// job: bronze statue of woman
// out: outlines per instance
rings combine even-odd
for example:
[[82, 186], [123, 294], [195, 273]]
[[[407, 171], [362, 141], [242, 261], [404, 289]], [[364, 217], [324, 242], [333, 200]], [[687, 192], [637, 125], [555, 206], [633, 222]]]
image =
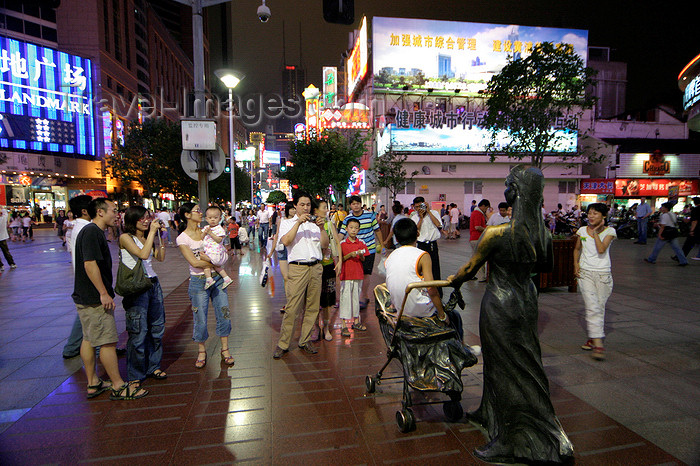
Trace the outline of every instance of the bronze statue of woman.
[[488, 433], [489, 442], [473, 452], [482, 460], [493, 462], [569, 462], [573, 457], [573, 447], [555, 414], [551, 401], [548, 380], [543, 368], [537, 331], [538, 313], [537, 291], [531, 277], [531, 272], [548, 271], [552, 266], [552, 240], [540, 214], [543, 197], [544, 177], [538, 168], [513, 167], [506, 181], [505, 198], [514, 211], [510, 223], [487, 227], [482, 236], [475, 254], [449, 281], [458, 286], [475, 275], [478, 269], [489, 261], [489, 279], [481, 305], [479, 326], [484, 364], [484, 382], [481, 404], [477, 411], [468, 415], [470, 419], [482, 425]]

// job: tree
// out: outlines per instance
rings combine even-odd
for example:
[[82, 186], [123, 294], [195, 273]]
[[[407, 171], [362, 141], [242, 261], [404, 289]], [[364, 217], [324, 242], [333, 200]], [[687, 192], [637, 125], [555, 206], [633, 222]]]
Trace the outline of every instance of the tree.
[[409, 177], [404, 165], [408, 157], [407, 154], [395, 152], [390, 146], [387, 152], [381, 156], [376, 158], [374, 162], [374, 166], [370, 171], [369, 175], [373, 185], [377, 188], [385, 188], [389, 189], [391, 195], [391, 199], [396, 199], [397, 194], [405, 188], [407, 182], [420, 172], [414, 170]]
[[[534, 47], [533, 51], [527, 58], [514, 60], [509, 63], [489, 81], [486, 92], [489, 96], [487, 103], [488, 110], [484, 120], [484, 127], [491, 131], [491, 141], [487, 149], [492, 161], [500, 154], [519, 160], [529, 156], [533, 166], [541, 167], [545, 155], [555, 153], [561, 159], [573, 158], [581, 155], [576, 152], [562, 152], [561, 147], [565, 144], [566, 134], [578, 130], [578, 121], [584, 110], [592, 107], [595, 98], [586, 96], [585, 89], [593, 84], [594, 70], [586, 67], [582, 58], [575, 54], [572, 47], [562, 44], [554, 45], [548, 41]], [[560, 130], [555, 132], [553, 126]]]
[[307, 140], [298, 140], [290, 143], [290, 158], [293, 166], [287, 168], [286, 175], [292, 185], [296, 185], [313, 196], [319, 195], [326, 196], [330, 186], [336, 194], [345, 193], [349, 180], [352, 174], [352, 167], [358, 164], [365, 151], [365, 144], [368, 138], [358, 131], [348, 131], [346, 136], [336, 131], [324, 131], [319, 138], [311, 137]]
[[[231, 197], [230, 186], [230, 173], [223, 173], [221, 176], [209, 182], [210, 199], [225, 203], [230, 202]], [[236, 202], [251, 199], [250, 190], [250, 175], [236, 165], [234, 174], [235, 178], [235, 182]]]
[[147, 119], [142, 125], [132, 121], [125, 137], [124, 144], [119, 146], [107, 160], [108, 170], [111, 176], [126, 184], [133, 182], [139, 183], [143, 189], [144, 195], [149, 197], [156, 193], [166, 192], [174, 194], [177, 200], [195, 194], [197, 190], [196, 182], [188, 176], [181, 168], [180, 157], [182, 149], [181, 144], [181, 130], [179, 124], [170, 123], [163, 119]]
[[274, 190], [269, 193], [266, 202], [269, 204], [279, 204], [285, 202], [287, 202], [287, 197], [285, 193], [279, 190]]

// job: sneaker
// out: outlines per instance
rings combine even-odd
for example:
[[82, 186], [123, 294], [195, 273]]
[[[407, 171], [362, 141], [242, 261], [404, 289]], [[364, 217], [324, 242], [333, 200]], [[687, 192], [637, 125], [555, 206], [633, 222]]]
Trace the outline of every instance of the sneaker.
[[674, 261], [679, 262], [679, 261], [678, 257], [674, 255], [675, 256], [671, 256], [671, 259]]
[[678, 266], [684, 267], [682, 266], [686, 266], [690, 265], [686, 262], [687, 263], [679, 263]]
[[16, 269], [17, 267], [17, 265], [15, 264], [11, 264], [10, 267], [12, 269]]
[[317, 354], [319, 350], [315, 347], [309, 342], [308, 342], [303, 345], [299, 345], [301, 346], [299, 347], [307, 353], [312, 354]]
[[225, 277], [222, 285], [220, 288], [222, 290], [226, 289], [229, 285], [233, 283], [233, 280], [229, 277]]
[[215, 284], [215, 282], [213, 278], [207, 278], [206, 281], [204, 288], [205, 291]]
[[655, 264], [655, 261], [652, 261], [647, 258], [642, 259], [644, 260], [644, 262], [651, 264]]
[[595, 360], [601, 361], [605, 360], [605, 349], [602, 347], [593, 347], [591, 357]]
[[283, 355], [287, 353], [288, 350], [283, 349], [279, 347], [277, 347], [274, 352], [273, 354], [273, 358], [276, 359], [280, 359]]
[[581, 349], [586, 350], [591, 350], [595, 347], [593, 343], [592, 339], [588, 339], [585, 344], [581, 345]]

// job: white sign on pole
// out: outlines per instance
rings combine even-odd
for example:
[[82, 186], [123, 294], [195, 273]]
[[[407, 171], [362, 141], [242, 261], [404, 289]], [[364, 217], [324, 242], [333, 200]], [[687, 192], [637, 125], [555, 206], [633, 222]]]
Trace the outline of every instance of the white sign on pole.
[[[207, 168], [209, 171], [208, 176], [208, 180], [211, 181], [219, 177], [224, 171], [226, 163], [226, 156], [221, 147], [217, 145], [216, 150], [207, 152]], [[181, 153], [181, 164], [185, 173], [193, 179], [198, 180], [197, 162], [198, 158], [197, 153], [189, 150], [183, 150]]]
[[200, 120], [181, 120], [182, 136], [182, 142], [183, 150], [216, 150], [216, 124], [214, 121]]

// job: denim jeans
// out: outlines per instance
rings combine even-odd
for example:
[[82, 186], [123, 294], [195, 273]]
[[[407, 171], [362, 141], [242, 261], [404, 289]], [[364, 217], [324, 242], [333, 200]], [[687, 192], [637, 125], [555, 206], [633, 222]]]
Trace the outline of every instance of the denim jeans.
[[262, 248], [266, 246], [266, 242], [268, 237], [269, 227], [269, 223], [260, 223], [260, 229], [259, 233], [260, 247]]
[[129, 335], [127, 343], [127, 373], [129, 381], [144, 380], [149, 375], [160, 368], [163, 351], [162, 340], [164, 334], [165, 312], [161, 287], [156, 277], [152, 286], [149, 290], [138, 295], [124, 298], [123, 303], [126, 319], [126, 329]]
[[666, 244], [670, 244], [674, 252], [678, 259], [680, 264], [688, 264], [688, 261], [680, 246], [677, 237], [670, 241], [659, 239], [657, 238], [654, 248], [651, 254], [648, 259], [651, 262], [655, 262], [661, 250]]
[[194, 325], [193, 332], [193, 340], [199, 343], [204, 343], [208, 338], [207, 322], [208, 314], [209, 300], [211, 299], [216, 315], [216, 336], [223, 337], [230, 335], [231, 327], [230, 314], [227, 294], [225, 290], [221, 290], [220, 287], [223, 283], [223, 279], [218, 273], [213, 273], [212, 277], [215, 281], [214, 285], [205, 290], [204, 287], [206, 279], [205, 275], [191, 275], [188, 289], [188, 293], [191, 301], [192, 307]]
[[67, 358], [75, 356], [79, 354], [82, 341], [83, 332], [82, 331], [82, 327], [78, 314], [76, 316], [71, 332], [65, 345], [63, 349], [63, 356]]
[[638, 241], [642, 243], [646, 243], [647, 241], [647, 231], [648, 217], [646, 218], [637, 218], [638, 236]]

